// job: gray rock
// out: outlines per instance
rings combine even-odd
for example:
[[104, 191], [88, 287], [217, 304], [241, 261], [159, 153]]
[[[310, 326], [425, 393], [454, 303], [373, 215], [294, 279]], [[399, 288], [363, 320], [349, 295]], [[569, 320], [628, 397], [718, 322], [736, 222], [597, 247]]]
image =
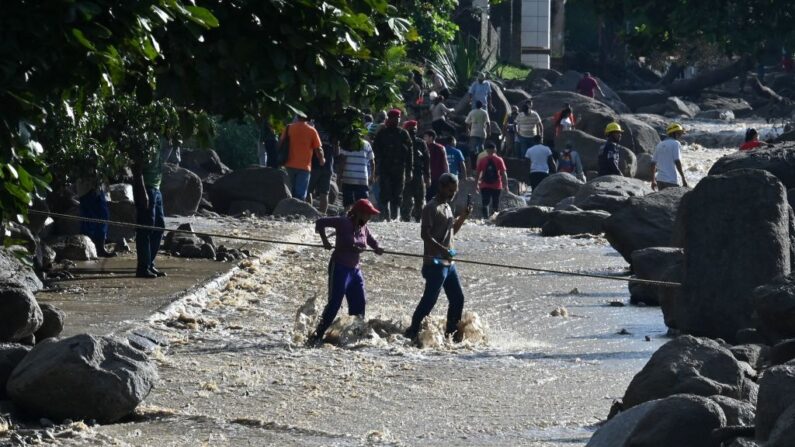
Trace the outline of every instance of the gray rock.
[[603, 222], [611, 215], [604, 211], [553, 211], [549, 216], [549, 220], [543, 225], [541, 235], [549, 237], [567, 235], [590, 234], [599, 234], [603, 232]]
[[309, 219], [316, 219], [322, 216], [320, 212], [311, 205], [304, 201], [293, 198], [288, 198], [281, 201], [274, 210], [273, 215], [276, 217], [299, 216], [305, 217]]
[[[169, 252], [182, 254], [186, 246], [194, 246], [199, 249], [204, 242], [201, 238], [194, 234], [168, 231], [163, 240], [163, 249]], [[195, 231], [190, 223], [184, 223], [178, 226], [177, 230], [188, 231], [190, 232]]]
[[763, 359], [768, 355], [770, 348], [764, 345], [747, 343], [747, 344], [736, 345], [729, 348], [729, 349], [737, 360], [745, 362], [755, 369], [761, 369]]
[[641, 121], [647, 124], [653, 128], [659, 135], [665, 134], [667, 127], [670, 123], [670, 119], [658, 114], [638, 113], [631, 115], [636, 119]]
[[688, 118], [694, 118], [700, 109], [696, 104], [685, 101], [677, 97], [669, 97], [666, 102], [667, 110], [675, 116], [684, 116]]
[[715, 395], [708, 397], [720, 406], [726, 418], [726, 424], [730, 426], [753, 426], [756, 417], [755, 408], [751, 403], [720, 395]]
[[[571, 143], [574, 149], [578, 152], [581, 157], [584, 171], [598, 171], [598, 158], [606, 142], [604, 139], [595, 137], [580, 130], [565, 131], [555, 138], [555, 147], [565, 147], [566, 143]], [[623, 174], [628, 177], [634, 177], [637, 172], [637, 158], [631, 150], [623, 146], [619, 146], [619, 166]]]
[[148, 395], [158, 378], [155, 365], [141, 352], [111, 337], [99, 337], [86, 334], [80, 334], [69, 338], [37, 344], [14, 370], [7, 384], [8, 394], [16, 405], [31, 414], [58, 420], [69, 418], [75, 420], [94, 420], [107, 423], [116, 421], [132, 412], [139, 403]]
[[653, 160], [653, 156], [648, 153], [637, 154], [637, 170], [635, 178], [641, 180], [650, 182], [652, 178], [651, 171], [652, 164]]
[[708, 397], [717, 394], [743, 400], [748, 394], [748, 381], [744, 375], [744, 369], [728, 349], [709, 339], [686, 336], [680, 336], [664, 345], [654, 353], [642, 370], [633, 378], [626, 391], [623, 399], [624, 407], [629, 408], [644, 402], [684, 393]]
[[12, 372], [30, 350], [31, 348], [28, 346], [16, 343], [0, 343], [0, 400], [3, 400], [7, 398], [6, 391], [6, 384]]
[[717, 120], [722, 121], [726, 121], [730, 122], [735, 120], [735, 114], [730, 110], [706, 110], [699, 112], [696, 116], [697, 119]]
[[210, 244], [206, 243], [200, 247], [200, 256], [205, 259], [215, 260], [217, 255], [214, 246]]
[[110, 201], [115, 202], [121, 202], [134, 203], [133, 188], [131, 184], [123, 183], [115, 184], [109, 186]]
[[601, 176], [585, 184], [578, 192], [575, 196], [574, 205], [585, 210], [603, 210], [609, 212], [616, 212], [624, 206], [626, 201], [633, 197], [641, 197], [652, 192], [650, 185], [639, 180], [626, 177], [616, 176]]
[[532, 98], [532, 96], [523, 89], [505, 89], [504, 94], [507, 99], [511, 105], [518, 105], [523, 103]]
[[39, 329], [34, 333], [37, 343], [46, 339], [59, 336], [63, 330], [64, 326], [65, 314], [62, 310], [51, 304], [46, 303], [39, 304], [43, 317], [43, 322]]
[[543, 206], [550, 207], [555, 205], [565, 198], [575, 195], [585, 183], [568, 173], [555, 173], [545, 178], [533, 191], [528, 205]]
[[779, 418], [795, 401], [795, 365], [780, 365], [768, 369], [763, 372], [759, 381], [759, 391], [757, 400], [756, 429], [756, 439], [760, 441], [766, 441], [770, 436]]
[[16, 342], [34, 334], [41, 326], [43, 322], [42, 312], [32, 293], [19, 283], [11, 281], [0, 282], [0, 342]]
[[164, 211], [167, 216], [190, 216], [196, 213], [203, 196], [203, 187], [201, 179], [199, 176], [188, 170], [175, 165], [166, 163], [163, 169], [163, 176], [160, 189], [162, 194]]
[[643, 107], [666, 103], [668, 96], [668, 92], [661, 89], [651, 89], [647, 90], [638, 90], [630, 91], [626, 90], [617, 92], [624, 103], [634, 112]]
[[709, 96], [704, 99], [700, 100], [698, 104], [702, 110], [713, 110], [728, 111], [738, 118], [744, 118], [750, 116], [754, 112], [753, 108], [745, 99], [713, 96]]
[[[604, 96], [599, 96], [599, 101], [607, 105], [618, 113], [630, 113], [629, 107], [621, 101], [621, 97], [606, 84], [602, 80], [597, 77], [596, 79], [599, 86], [604, 94]], [[582, 77], [582, 73], [571, 70], [564, 73], [553, 84], [552, 89], [555, 90], [574, 92], [576, 91], [576, 87]]]
[[56, 253], [57, 260], [61, 260], [66, 259], [74, 261], [86, 261], [96, 259], [97, 255], [96, 247], [92, 240], [87, 236], [83, 235], [72, 235], [68, 236], [59, 236], [48, 244]]
[[788, 189], [795, 187], [795, 143], [787, 143], [770, 149], [759, 149], [751, 151], [737, 152], [723, 157], [714, 163], [709, 172], [709, 176], [724, 174], [731, 171], [741, 169], [761, 169], [769, 172], [778, 178], [784, 185]]
[[721, 409], [716, 403], [709, 399], [696, 395], [683, 394], [665, 398], [653, 407], [637, 425], [627, 441], [625, 447], [719, 447], [721, 443], [712, 437], [713, 430], [726, 426], [726, 418]]
[[[684, 255], [682, 248], [664, 247], [649, 247], [632, 252], [631, 263], [635, 276], [640, 279], [680, 283], [683, 265]], [[644, 303], [648, 305], [660, 305], [664, 299], [664, 295], [671, 287], [660, 287], [636, 283], [629, 283], [629, 289], [632, 303]], [[674, 276], [677, 272], [681, 275]]]
[[30, 266], [21, 261], [12, 251], [4, 247], [0, 247], [0, 283], [11, 281], [19, 284], [34, 292], [39, 291], [43, 289], [43, 285], [41, 281]]
[[[554, 127], [552, 121], [552, 117], [563, 108], [563, 104], [571, 104], [577, 122], [575, 128], [595, 137], [603, 137], [606, 125], [618, 119], [618, 114], [608, 106], [594, 99], [570, 91], [547, 91], [534, 96], [533, 101], [533, 108], [537, 111], [544, 121], [544, 139], [549, 140], [554, 139]], [[581, 148], [574, 146], [577, 150]]]
[[230, 206], [234, 201], [247, 201], [260, 203], [268, 210], [274, 210], [281, 200], [292, 196], [286, 184], [287, 180], [286, 172], [276, 169], [261, 167], [253, 167], [230, 173], [216, 180], [208, 192], [209, 199], [216, 211], [229, 214]]
[[[557, 203], [554, 207], [554, 211], [572, 211], [581, 210], [574, 205], [575, 197], [571, 196], [563, 199]], [[572, 207], [576, 208], [578, 209], [572, 209]]]
[[779, 277], [767, 284], [757, 287], [753, 292], [753, 307], [758, 317], [759, 328], [769, 337], [777, 339], [795, 337], [795, 275], [791, 275]]
[[787, 339], [779, 342], [770, 348], [765, 358], [766, 363], [773, 366], [787, 363], [795, 359], [795, 339]]
[[779, 416], [767, 442], [763, 445], [766, 447], [790, 447], [795, 446], [795, 402], [786, 409], [786, 411]]
[[757, 170], [737, 170], [723, 175], [706, 177], [682, 199], [673, 240], [674, 245], [681, 246], [685, 249], [685, 274], [680, 294], [672, 310], [663, 307], [663, 312], [674, 312], [665, 319], [675, 321], [677, 329], [685, 333], [721, 338], [733, 343], [738, 330], [753, 326], [752, 316], [753, 310], [752, 293], [753, 289], [790, 272], [790, 208], [786, 200], [786, 193], [780, 182], [769, 173]]
[[[459, 181], [459, 190], [453, 200], [452, 205], [453, 210], [456, 215], [460, 215], [466, 207], [467, 200], [467, 196], [471, 194], [474, 207], [471, 218], [483, 218], [481, 211], [481, 195], [477, 193], [475, 181], [468, 179], [463, 179]], [[520, 208], [528, 205], [523, 198], [509, 192], [503, 191], [500, 196], [500, 210], [506, 210], [514, 208]]]
[[529, 228], [541, 228], [547, 221], [552, 210], [550, 207], [529, 206], [528, 207], [514, 208], [500, 212], [496, 218], [496, 225], [502, 227]]
[[620, 144], [628, 148], [636, 155], [647, 153], [653, 153], [657, 145], [661, 142], [659, 133], [650, 125], [632, 115], [626, 114], [620, 115], [619, 122], [624, 132]]
[[180, 166], [193, 172], [203, 180], [212, 174], [221, 175], [225, 175], [233, 171], [223, 163], [218, 155], [214, 150], [188, 149], [181, 149], [181, 159]]
[[674, 223], [681, 198], [690, 189], [684, 188], [667, 188], [667, 189], [640, 197], [631, 197], [625, 201], [623, 207], [613, 212], [610, 218], [606, 220], [604, 226], [606, 238], [610, 243], [624, 258], [628, 263], [633, 264], [632, 255], [634, 251], [650, 247], [666, 247], [671, 245]]
[[637, 426], [646, 416], [660, 401], [655, 400], [640, 404], [625, 411], [619, 413], [608, 421], [597, 430], [586, 445], [586, 447], [622, 447], [627, 446], [627, 442]]

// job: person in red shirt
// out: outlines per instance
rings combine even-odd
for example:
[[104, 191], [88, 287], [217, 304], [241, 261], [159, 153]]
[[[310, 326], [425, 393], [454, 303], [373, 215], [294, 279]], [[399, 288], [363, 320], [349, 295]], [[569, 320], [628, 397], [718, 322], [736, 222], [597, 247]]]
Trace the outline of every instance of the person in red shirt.
[[757, 129], [751, 128], [746, 131], [745, 141], [740, 147], [740, 151], [749, 151], [764, 146], [771, 147], [772, 145], [759, 141], [759, 135]]
[[555, 137], [559, 136], [563, 131], [573, 130], [576, 123], [576, 119], [572, 109], [571, 105], [567, 103], [561, 111], [557, 112], [553, 115], [553, 119], [555, 132]]
[[577, 92], [583, 95], [588, 97], [595, 98], [595, 93], [598, 91], [601, 97], [605, 96], [596, 79], [592, 77], [589, 72], [585, 72], [583, 76], [579, 82], [576, 88]]
[[423, 135], [429, 154], [430, 165], [431, 183], [426, 193], [426, 201], [430, 201], [437, 193], [439, 178], [445, 173], [449, 173], [449, 167], [445, 147], [435, 142], [437, 136], [435, 131], [428, 129]]
[[481, 209], [483, 218], [487, 219], [490, 217], [489, 208], [490, 202], [492, 214], [499, 211], [499, 201], [502, 190], [508, 186], [507, 170], [503, 159], [495, 154], [496, 150], [496, 145], [492, 142], [486, 143], [486, 156], [481, 159], [477, 165], [477, 171], [478, 181], [477, 188], [481, 195]]

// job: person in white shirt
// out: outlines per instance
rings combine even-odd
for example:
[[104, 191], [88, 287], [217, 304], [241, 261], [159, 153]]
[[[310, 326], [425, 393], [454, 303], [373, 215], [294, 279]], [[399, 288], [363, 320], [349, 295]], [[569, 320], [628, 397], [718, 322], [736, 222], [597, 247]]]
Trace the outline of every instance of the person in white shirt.
[[340, 150], [341, 164], [338, 169], [341, 174], [341, 185], [343, 201], [343, 205], [347, 211], [357, 200], [364, 199], [368, 199], [370, 194], [370, 185], [373, 184], [373, 178], [375, 170], [375, 157], [370, 143], [365, 140], [361, 140], [356, 149], [348, 147]]
[[533, 138], [534, 145], [526, 150], [525, 157], [531, 161], [530, 178], [530, 183], [531, 189], [535, 189], [551, 172], [556, 172], [557, 169], [551, 148], [541, 143], [541, 136], [539, 135]]
[[674, 123], [668, 126], [666, 133], [668, 137], [656, 146], [651, 166], [651, 185], [654, 190], [662, 190], [666, 188], [679, 186], [677, 171], [682, 180], [682, 186], [688, 186], [684, 173], [681, 161], [681, 145], [679, 140], [685, 131], [679, 123]]
[[535, 137], [543, 135], [543, 126], [541, 117], [537, 112], [531, 109], [532, 105], [532, 100], [528, 100], [521, 106], [520, 111], [515, 120], [516, 129], [519, 148], [518, 152], [523, 155], [532, 144]]

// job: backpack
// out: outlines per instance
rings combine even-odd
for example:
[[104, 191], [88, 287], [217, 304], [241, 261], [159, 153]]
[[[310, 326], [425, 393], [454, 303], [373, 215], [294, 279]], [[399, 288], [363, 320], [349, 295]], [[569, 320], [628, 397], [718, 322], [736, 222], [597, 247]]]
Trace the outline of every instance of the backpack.
[[492, 184], [499, 182], [499, 172], [493, 157], [489, 157], [487, 160], [487, 164], [482, 177], [484, 183]]
[[574, 160], [572, 152], [568, 153], [564, 152], [559, 156], [559, 161], [558, 172], [573, 173], [576, 169]]

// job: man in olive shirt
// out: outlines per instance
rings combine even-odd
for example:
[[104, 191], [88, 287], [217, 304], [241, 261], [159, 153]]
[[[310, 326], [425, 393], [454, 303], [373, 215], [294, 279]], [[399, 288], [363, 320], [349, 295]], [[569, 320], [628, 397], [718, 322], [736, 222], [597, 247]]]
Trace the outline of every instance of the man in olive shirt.
[[[156, 153], [152, 160], [146, 160], [134, 166], [134, 200], [136, 207], [136, 224], [141, 225], [165, 228], [163, 202], [160, 187], [162, 179], [163, 164], [169, 157], [172, 149], [164, 144]], [[143, 278], [155, 278], [167, 275], [155, 268], [154, 261], [161, 244], [163, 230], [136, 229], [136, 246], [137, 262], [136, 277]]]
[[459, 218], [454, 217], [450, 204], [458, 189], [458, 178], [452, 174], [446, 173], [439, 178], [439, 187], [437, 195], [423, 208], [421, 226], [421, 236], [424, 242], [424, 258], [422, 274], [426, 281], [423, 295], [413, 315], [411, 325], [406, 333], [406, 337], [413, 339], [417, 337], [423, 319], [430, 314], [438, 299], [440, 293], [443, 288], [449, 302], [447, 317], [446, 335], [453, 335], [454, 341], [460, 341], [460, 335], [456, 330], [463, 313], [464, 295], [453, 259], [455, 252], [453, 248], [454, 235], [458, 232], [472, 211], [471, 203]]

